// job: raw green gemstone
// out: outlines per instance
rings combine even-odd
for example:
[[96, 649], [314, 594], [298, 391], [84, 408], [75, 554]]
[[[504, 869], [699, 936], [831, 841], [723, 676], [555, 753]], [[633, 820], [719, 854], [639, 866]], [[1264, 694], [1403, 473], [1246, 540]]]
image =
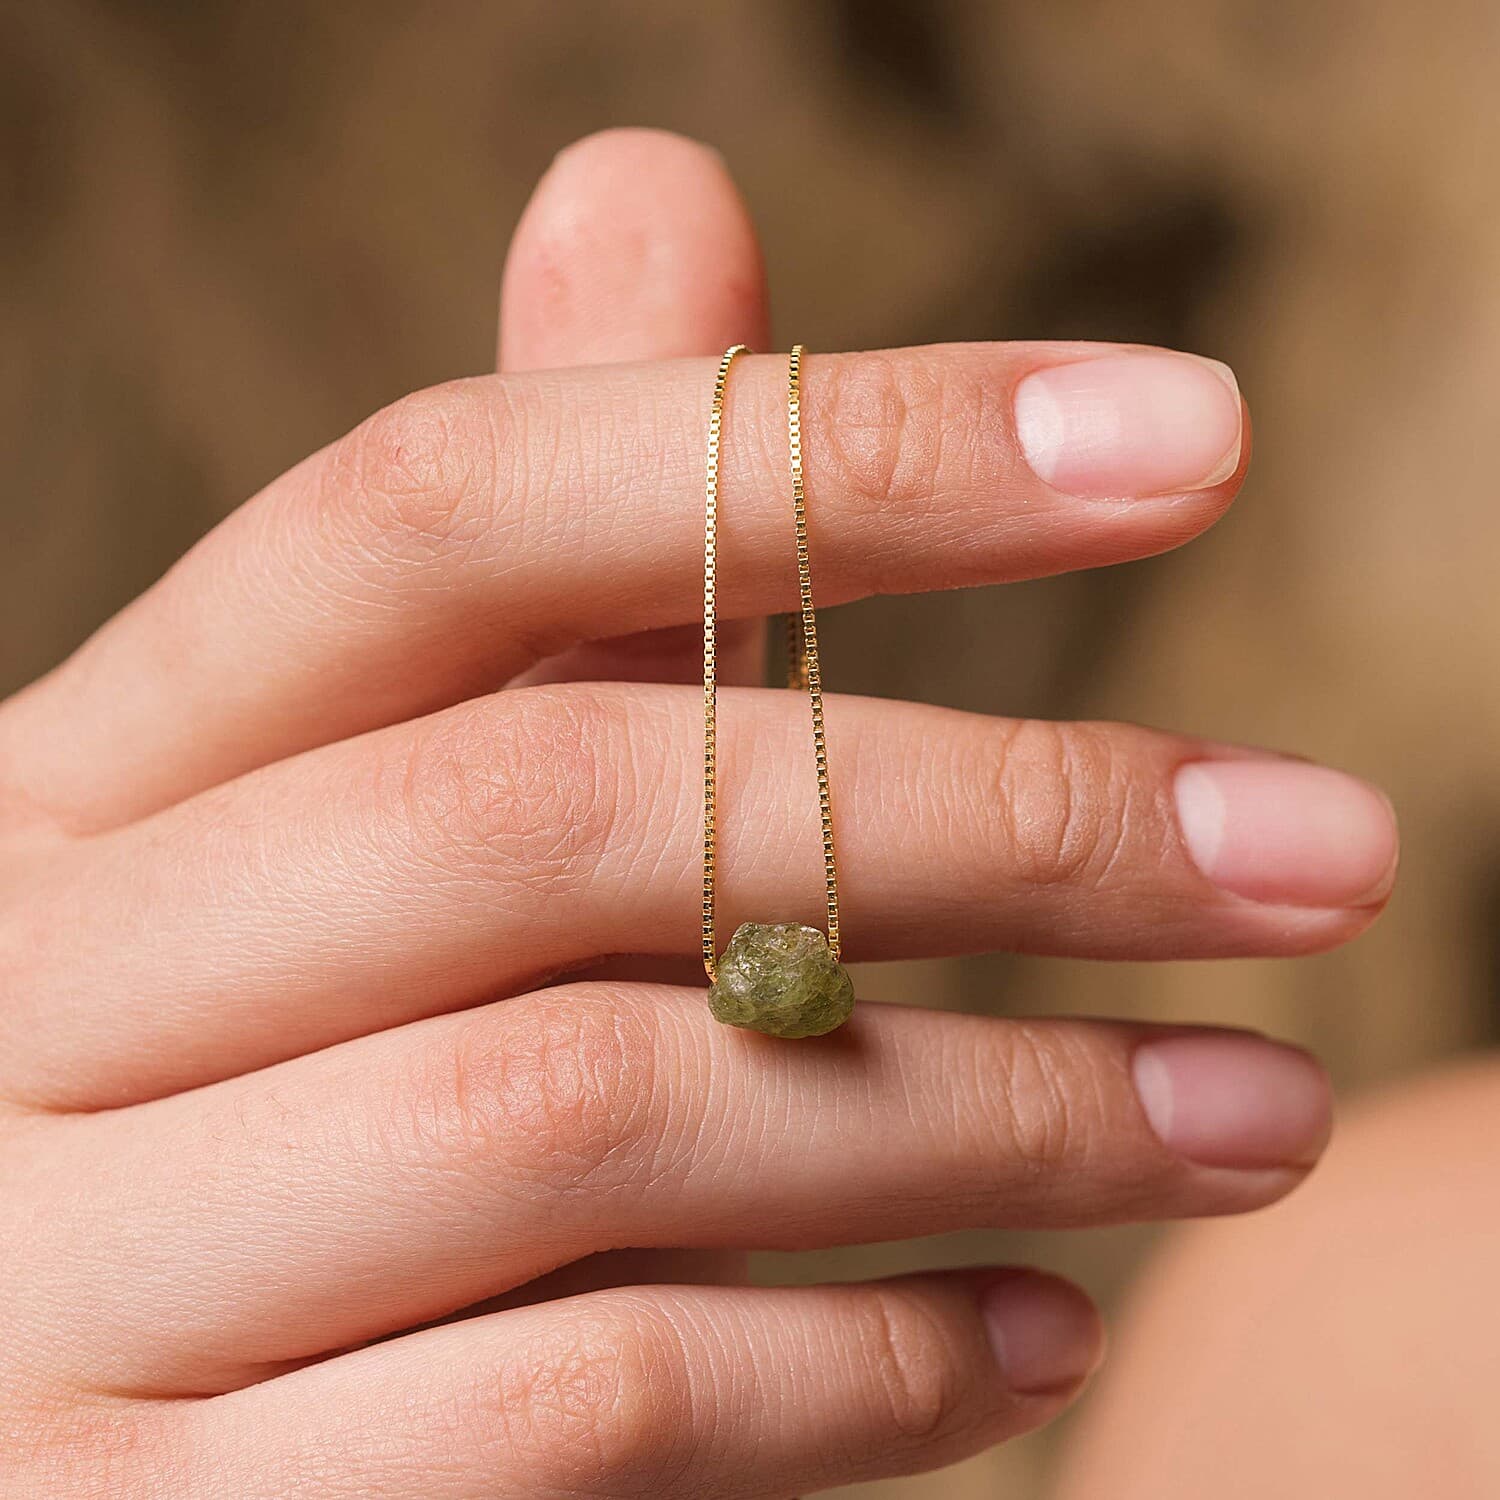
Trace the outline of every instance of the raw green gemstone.
[[792, 923], [776, 924], [746, 923], [739, 927], [719, 961], [717, 977], [709, 991], [710, 1011], [719, 1022], [785, 1038], [815, 1037], [832, 1031], [848, 1020], [855, 1004], [852, 978], [831, 954], [825, 934], [817, 929]]

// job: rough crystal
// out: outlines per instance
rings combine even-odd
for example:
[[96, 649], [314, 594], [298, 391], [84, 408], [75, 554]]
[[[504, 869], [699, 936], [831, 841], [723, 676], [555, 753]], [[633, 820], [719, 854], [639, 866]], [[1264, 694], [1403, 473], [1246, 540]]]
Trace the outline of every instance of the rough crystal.
[[826, 1034], [847, 1021], [855, 1005], [852, 979], [830, 952], [826, 936], [817, 929], [793, 923], [763, 924], [751, 922], [739, 926], [719, 962], [717, 976], [708, 993], [711, 1012], [719, 1022], [784, 1038], [800, 1038]]

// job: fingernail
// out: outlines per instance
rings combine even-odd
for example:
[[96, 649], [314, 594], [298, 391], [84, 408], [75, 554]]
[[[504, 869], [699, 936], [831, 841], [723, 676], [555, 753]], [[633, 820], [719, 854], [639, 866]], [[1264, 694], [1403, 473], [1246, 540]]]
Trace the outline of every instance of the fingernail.
[[1138, 1046], [1131, 1063], [1136, 1091], [1153, 1132], [1171, 1151], [1202, 1165], [1249, 1170], [1312, 1165], [1326, 1146], [1332, 1126], [1332, 1096], [1327, 1076], [1318, 1062], [1304, 1051], [1255, 1034], [1224, 1031], [1170, 1036]]
[[1020, 380], [1013, 397], [1016, 427], [1026, 462], [1051, 487], [1081, 497], [1135, 498], [1214, 487], [1231, 476], [1239, 465], [1242, 440], [1242, 404], [1235, 376], [1225, 364], [1195, 356], [1163, 351], [1141, 351], [1115, 354], [1037, 370]]
[[1009, 1272], [985, 1288], [980, 1297], [980, 1308], [994, 1356], [1010, 1389], [1022, 1394], [1037, 1394], [1062, 1391], [1079, 1383], [1096, 1368], [1102, 1356], [1103, 1336], [1098, 1314], [1085, 1294], [1069, 1283], [1039, 1272]]
[[1386, 895], [1394, 878], [1399, 843], [1393, 811], [1383, 795], [1368, 784], [1325, 767], [1282, 759], [1196, 762], [1181, 766], [1175, 777], [1175, 799], [1183, 839], [1194, 864], [1212, 882], [1231, 893], [1259, 901], [1302, 906], [1339, 908], [1371, 904]]

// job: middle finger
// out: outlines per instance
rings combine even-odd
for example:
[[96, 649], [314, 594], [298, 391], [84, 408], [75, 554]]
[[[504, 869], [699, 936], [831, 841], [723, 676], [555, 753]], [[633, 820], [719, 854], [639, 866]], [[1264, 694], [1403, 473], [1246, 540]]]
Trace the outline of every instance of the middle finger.
[[[225, 1077], [374, 1030], [493, 998], [612, 953], [691, 955], [698, 946], [702, 699], [694, 688], [580, 685], [516, 691], [281, 763], [77, 850], [0, 918], [0, 945], [25, 965], [0, 1016], [3, 1087], [32, 1103], [71, 1109], [129, 1102]], [[848, 955], [858, 960], [1008, 949], [1103, 957], [1171, 958], [1302, 952], [1349, 938], [1372, 917], [1388, 885], [1395, 847], [1390, 813], [1377, 792], [1332, 771], [1129, 726], [1002, 721], [926, 706], [832, 697], [828, 718]], [[724, 693], [720, 712], [721, 940], [743, 919], [817, 921], [823, 905], [816, 793], [804, 698], [788, 691], [739, 689]]]

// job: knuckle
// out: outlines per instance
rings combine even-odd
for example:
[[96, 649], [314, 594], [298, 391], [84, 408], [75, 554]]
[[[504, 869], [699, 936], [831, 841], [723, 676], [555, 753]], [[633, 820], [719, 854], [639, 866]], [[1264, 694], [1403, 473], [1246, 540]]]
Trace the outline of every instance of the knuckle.
[[1001, 1133], [1013, 1162], [1030, 1177], [1045, 1178], [1074, 1173], [1086, 1166], [1096, 1153], [1100, 1124], [1097, 1102], [1104, 1092], [1104, 1080], [1098, 1078], [1087, 1050], [1068, 1043], [1058, 1031], [1019, 1021], [1006, 1027], [1001, 1074], [1008, 1084], [998, 1095], [1005, 1113]]
[[939, 380], [919, 363], [879, 353], [837, 359], [828, 366], [824, 399], [830, 409], [817, 428], [826, 435], [832, 476], [841, 490], [858, 498], [896, 507], [930, 493], [936, 465], [941, 391]]
[[1106, 731], [1086, 724], [1061, 725], [1033, 719], [1011, 730], [999, 760], [994, 805], [999, 809], [1013, 869], [1020, 880], [1034, 887], [1067, 886], [1095, 890], [1107, 885], [1115, 875], [1128, 833], [1132, 806], [1128, 776]]
[[820, 377], [811, 390], [822, 392], [814, 429], [826, 445], [820, 465], [843, 492], [881, 511], [881, 558], [874, 561], [892, 570], [882, 585], [896, 591], [909, 586], [911, 548], [930, 543], [932, 526], [953, 508], [936, 506], [940, 489], [994, 483], [993, 461], [984, 458], [995, 446], [988, 434], [1006, 429], [1007, 416], [995, 406], [1002, 398], [993, 385], [960, 362], [909, 350], [844, 356], [819, 364]]
[[972, 498], [986, 495], [1013, 477], [1011, 392], [982, 362], [955, 356], [952, 350], [905, 349], [813, 358], [805, 386], [804, 441], [809, 448], [808, 481], [814, 489], [841, 497], [860, 530], [858, 545], [834, 565], [847, 568], [863, 593], [906, 593], [912, 589], [913, 573], [940, 559], [943, 584], [994, 581], [996, 540], [982, 526], [976, 531]]
[[409, 395], [371, 416], [343, 440], [336, 453], [334, 469], [341, 493], [353, 492], [361, 532], [379, 553], [416, 563], [472, 545], [491, 526], [493, 507], [484, 502], [494, 493], [514, 446], [502, 418], [472, 383], [456, 382]]
[[502, 1016], [481, 1013], [462, 1024], [415, 1094], [418, 1130], [424, 1159], [492, 1175], [497, 1163], [530, 1191], [544, 1190], [550, 1199], [586, 1195], [631, 1183], [653, 1149], [656, 1058], [652, 1033], [644, 1018], [629, 1005], [580, 986], [560, 989], [509, 1004]]
[[549, 1485], [574, 1495], [619, 1497], [661, 1495], [684, 1470], [692, 1452], [691, 1374], [681, 1338], [660, 1312], [629, 1307], [600, 1307], [560, 1322], [519, 1351], [501, 1373], [498, 1394], [499, 1429], [507, 1463], [528, 1474], [544, 1473]]
[[881, 1428], [913, 1446], [929, 1443], [958, 1426], [968, 1405], [964, 1366], [938, 1319], [916, 1295], [893, 1289], [880, 1289], [867, 1292], [868, 1301], [861, 1318], [865, 1336], [857, 1344], [868, 1352], [872, 1388], [879, 1405], [877, 1419]]
[[571, 893], [588, 880], [611, 841], [620, 809], [627, 804], [620, 781], [629, 767], [621, 708], [588, 690], [566, 687], [518, 690], [437, 722], [430, 732], [419, 735], [395, 774], [401, 819], [416, 850], [448, 874], [480, 873], [488, 884], [500, 873], [514, 897], [532, 893], [542, 901]]

